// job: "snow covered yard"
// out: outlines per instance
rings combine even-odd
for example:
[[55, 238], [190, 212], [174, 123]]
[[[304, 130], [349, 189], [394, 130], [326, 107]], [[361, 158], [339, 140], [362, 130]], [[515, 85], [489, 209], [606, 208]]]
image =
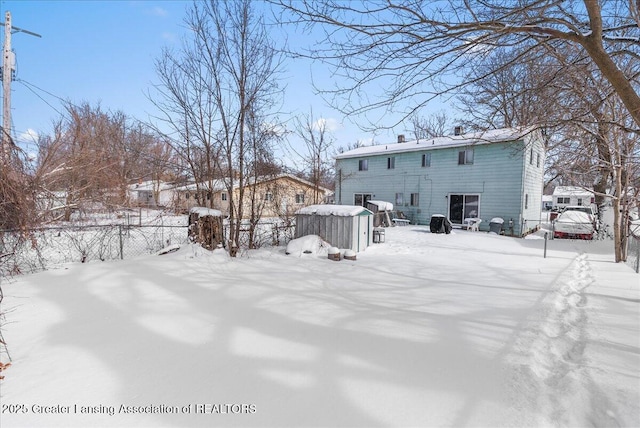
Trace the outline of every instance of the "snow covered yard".
[[329, 261], [324, 254], [284, 255], [284, 247], [251, 251], [248, 257], [231, 261], [222, 251], [207, 253], [193, 245], [173, 253], [115, 262], [76, 264], [5, 283], [4, 330], [13, 361], [0, 384], [1, 427], [312, 426], [380, 427], [389, 426], [640, 426], [640, 276], [623, 264], [613, 263], [611, 242], [549, 241], [547, 258], [543, 258], [543, 239], [519, 239], [457, 230], [450, 235], [431, 234], [425, 226], [386, 229], [386, 241], [357, 254], [357, 261]]

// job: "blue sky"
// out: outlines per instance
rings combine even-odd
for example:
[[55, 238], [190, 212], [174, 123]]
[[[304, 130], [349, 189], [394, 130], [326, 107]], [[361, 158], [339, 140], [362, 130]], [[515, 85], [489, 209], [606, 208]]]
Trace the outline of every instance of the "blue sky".
[[[10, 11], [14, 26], [40, 34], [42, 39], [23, 33], [13, 33], [12, 45], [17, 61], [17, 81], [12, 83], [12, 119], [14, 136], [25, 146], [33, 146], [28, 136], [35, 133], [46, 134], [51, 132], [53, 122], [62, 116], [61, 100], [68, 100], [76, 104], [88, 102], [92, 105], [99, 104], [105, 110], [119, 110], [132, 117], [146, 121], [154, 112], [153, 104], [147, 98], [147, 91], [158, 81], [153, 61], [159, 57], [163, 46], [178, 46], [184, 33], [183, 18], [192, 1], [125, 1], [52, 1], [10, 0], [0, 2], [3, 23], [6, 11]], [[344, 119], [340, 113], [330, 108], [320, 96], [314, 94], [311, 75], [318, 86], [333, 87], [330, 74], [323, 65], [302, 60], [287, 60], [282, 84], [287, 86], [283, 107], [290, 115], [281, 115], [280, 119], [285, 120], [294, 115], [307, 113], [313, 107], [314, 116], [326, 119], [332, 126], [336, 146], [344, 146], [359, 140], [369, 143], [375, 135], [360, 130], [356, 124]], [[407, 132], [402, 128], [378, 133], [375, 137], [376, 142], [385, 143], [394, 141], [394, 134]], [[300, 41], [301, 34], [286, 34], [288, 38]], [[274, 37], [284, 39], [285, 35], [274, 31]]]

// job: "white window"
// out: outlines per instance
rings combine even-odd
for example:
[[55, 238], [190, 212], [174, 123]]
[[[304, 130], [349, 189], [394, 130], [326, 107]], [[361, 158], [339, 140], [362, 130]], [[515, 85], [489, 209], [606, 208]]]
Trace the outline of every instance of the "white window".
[[264, 200], [268, 202], [271, 202], [273, 199], [273, 194], [271, 192], [267, 192], [265, 195]]
[[223, 201], [227, 201], [228, 195], [226, 192], [222, 192], [221, 195], [221, 200]]
[[422, 154], [422, 161], [421, 166], [424, 167], [430, 167], [431, 165], [431, 153], [424, 153], [426, 154]]
[[404, 198], [403, 193], [396, 193], [395, 196], [395, 202], [396, 206], [401, 206], [404, 204], [403, 199]]
[[304, 204], [304, 194], [296, 194], [296, 204]]
[[387, 169], [394, 169], [395, 167], [395, 157], [391, 157], [387, 158]]
[[367, 171], [368, 169], [368, 160], [366, 159], [361, 159], [363, 160], [359, 160], [359, 171]]
[[460, 165], [473, 164], [474, 162], [474, 150], [472, 149], [467, 149], [459, 152], [458, 160], [458, 164]]
[[411, 193], [410, 198], [410, 205], [413, 206], [419, 206], [419, 193]]
[[363, 194], [358, 193], [354, 194], [354, 205], [361, 206], [365, 206], [367, 201], [371, 200], [372, 195], [370, 194]]

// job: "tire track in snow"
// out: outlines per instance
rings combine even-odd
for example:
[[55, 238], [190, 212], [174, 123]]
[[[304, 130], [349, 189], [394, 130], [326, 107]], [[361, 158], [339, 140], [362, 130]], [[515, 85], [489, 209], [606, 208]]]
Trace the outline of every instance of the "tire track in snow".
[[618, 426], [615, 416], [608, 409], [607, 403], [594, 387], [585, 355], [585, 349], [588, 339], [587, 330], [589, 319], [588, 314], [586, 289], [596, 281], [586, 254], [580, 254], [564, 273], [560, 276], [552, 291], [541, 303], [541, 311], [519, 340], [517, 346], [524, 354], [515, 380], [524, 396], [529, 400], [529, 406], [534, 406], [540, 425], [566, 427], [589, 426]]

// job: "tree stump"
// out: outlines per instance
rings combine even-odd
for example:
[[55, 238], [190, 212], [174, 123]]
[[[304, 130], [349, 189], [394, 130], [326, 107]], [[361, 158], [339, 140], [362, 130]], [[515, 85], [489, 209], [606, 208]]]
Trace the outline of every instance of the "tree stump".
[[190, 210], [189, 217], [189, 225], [188, 232], [191, 242], [199, 243], [204, 249], [213, 250], [223, 243], [223, 226], [222, 215], [220, 211], [206, 208], [196, 207]]

